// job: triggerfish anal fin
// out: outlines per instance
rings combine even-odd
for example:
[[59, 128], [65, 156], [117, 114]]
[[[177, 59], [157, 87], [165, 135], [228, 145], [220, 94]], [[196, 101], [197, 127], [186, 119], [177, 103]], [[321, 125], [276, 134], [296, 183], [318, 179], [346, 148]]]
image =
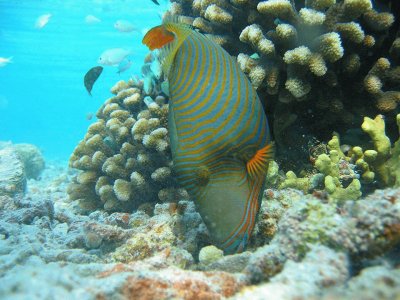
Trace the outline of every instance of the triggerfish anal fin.
[[253, 157], [248, 160], [246, 164], [246, 168], [249, 175], [254, 179], [257, 175], [261, 176], [266, 173], [268, 163], [272, 159], [273, 155], [273, 148], [272, 144], [267, 144], [266, 146], [256, 152]]
[[[265, 180], [266, 166], [272, 155], [272, 150], [267, 119], [262, 105], [254, 88], [235, 60], [217, 43], [193, 29], [190, 25], [169, 21], [150, 30], [142, 42], [159, 49], [158, 56], [169, 85], [169, 110], [168, 129], [174, 166], [179, 184], [187, 190], [208, 229], [213, 242], [227, 253], [241, 252], [245, 249], [251, 236], [259, 210]], [[170, 32], [175, 37], [170, 41]]]

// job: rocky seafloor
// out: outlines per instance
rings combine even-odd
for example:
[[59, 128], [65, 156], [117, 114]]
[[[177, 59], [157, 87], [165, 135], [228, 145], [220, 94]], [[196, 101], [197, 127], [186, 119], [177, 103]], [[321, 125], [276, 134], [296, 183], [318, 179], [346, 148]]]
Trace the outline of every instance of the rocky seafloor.
[[323, 198], [307, 195], [294, 189], [266, 190], [256, 228], [248, 251], [240, 254], [224, 256], [220, 250], [208, 245], [207, 231], [191, 201], [181, 201], [176, 204], [164, 203], [141, 209], [133, 213], [111, 213], [98, 210], [86, 216], [76, 202], [69, 200], [66, 190], [75, 172], [67, 168], [67, 162], [48, 162], [39, 178], [27, 180], [26, 193], [12, 195], [0, 194], [0, 299], [262, 299], [400, 299], [400, 189], [379, 190], [357, 201], [348, 201], [339, 207]]

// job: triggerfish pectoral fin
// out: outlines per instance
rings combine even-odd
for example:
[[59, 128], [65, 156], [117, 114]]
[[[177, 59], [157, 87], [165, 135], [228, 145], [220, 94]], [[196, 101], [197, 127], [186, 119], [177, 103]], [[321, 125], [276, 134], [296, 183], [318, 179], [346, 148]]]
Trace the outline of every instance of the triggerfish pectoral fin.
[[246, 164], [247, 173], [253, 178], [256, 178], [257, 176], [261, 176], [265, 175], [268, 163], [272, 158], [273, 156], [273, 148], [272, 144], [267, 144], [266, 146], [261, 149], [258, 150], [255, 154]]

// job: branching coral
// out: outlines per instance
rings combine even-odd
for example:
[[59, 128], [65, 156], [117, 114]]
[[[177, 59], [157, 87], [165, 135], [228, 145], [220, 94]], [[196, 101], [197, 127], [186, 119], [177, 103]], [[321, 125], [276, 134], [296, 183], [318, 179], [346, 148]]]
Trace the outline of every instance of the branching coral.
[[[362, 129], [371, 138], [374, 149], [363, 150], [360, 146], [351, 147], [346, 154], [342, 151], [338, 135], [334, 136], [328, 143], [327, 147], [329, 154], [323, 153], [318, 155], [315, 160], [314, 165], [316, 170], [306, 177], [297, 177], [293, 171], [287, 172], [284, 180], [278, 184], [280, 189], [289, 187], [301, 190], [306, 193], [323, 188], [328, 194], [330, 198], [339, 201], [350, 199], [357, 199], [361, 197], [362, 184], [367, 185], [373, 183], [383, 187], [394, 186], [400, 186], [400, 138], [392, 146], [390, 140], [385, 132], [385, 123], [381, 114], [374, 119], [365, 117], [362, 125]], [[396, 118], [397, 124], [400, 132], [400, 113]], [[276, 180], [271, 183], [276, 185]], [[278, 173], [274, 167], [275, 173]]]
[[80, 203], [83, 208], [91, 209], [100, 206], [109, 211], [119, 210], [117, 211], [132, 210], [144, 202], [154, 202], [158, 199], [163, 200], [174, 201], [187, 197], [186, 192], [178, 188], [172, 177], [172, 163], [169, 150], [169, 143], [167, 125], [168, 106], [164, 97], [155, 93], [145, 96], [143, 81], [119, 81], [111, 90], [115, 95], [104, 103], [97, 113], [98, 120], [90, 126], [84, 138], [75, 149], [70, 159], [70, 166], [82, 170], [69, 187], [68, 191], [71, 199], [79, 199]]

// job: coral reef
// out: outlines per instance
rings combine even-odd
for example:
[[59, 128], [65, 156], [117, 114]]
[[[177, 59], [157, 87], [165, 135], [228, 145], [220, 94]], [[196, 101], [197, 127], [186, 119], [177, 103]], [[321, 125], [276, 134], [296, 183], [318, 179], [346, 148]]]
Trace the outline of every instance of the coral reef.
[[144, 89], [143, 81], [132, 80], [127, 82], [123, 81], [118, 82], [110, 91], [115, 95], [106, 101], [97, 113], [98, 120], [90, 126], [84, 138], [77, 146], [70, 158], [70, 167], [82, 170], [70, 186], [68, 191], [71, 199], [79, 199], [82, 208], [90, 211], [98, 207], [102, 207], [108, 211], [131, 211], [146, 202], [154, 203], [158, 200], [170, 202], [188, 198], [186, 191], [178, 188], [172, 176], [172, 162], [169, 147], [169, 141], [167, 129], [168, 106], [165, 97], [154, 93], [149, 95]]
[[[399, 50], [398, 25], [394, 19], [399, 17], [400, 5], [393, 1], [381, 1], [375, 4], [370, 0], [306, 1], [275, 0], [261, 1], [236, 0], [232, 1], [220, 0], [199, 0], [193, 1], [173, 0], [172, 7], [168, 14], [183, 16], [185, 21], [190, 23], [220, 44], [232, 55], [236, 57], [239, 65], [248, 76], [257, 89], [261, 99], [266, 100], [266, 108], [279, 149], [278, 156], [282, 157], [282, 161], [288, 160], [301, 170], [298, 162], [306, 158], [307, 145], [311, 137], [323, 140], [327, 140], [334, 130], [342, 134], [350, 127], [362, 123], [362, 116], [374, 116], [380, 113], [396, 113], [400, 97], [399, 82]], [[392, 122], [389, 131], [395, 132]], [[290, 154], [285, 151], [287, 147], [291, 149]]]
[[[280, 272], [285, 262], [289, 259], [297, 261], [306, 255], [313, 244], [322, 244], [336, 251], [349, 254], [352, 263], [358, 265], [364, 258], [368, 259], [381, 256], [399, 246], [399, 234], [398, 225], [400, 220], [398, 196], [399, 198], [399, 189], [392, 190], [379, 190], [364, 199], [353, 201], [347, 201], [341, 207], [335, 202], [324, 202], [312, 196], [302, 196], [300, 192], [296, 195], [292, 193], [292, 204], [278, 219], [278, 231], [268, 245], [257, 248], [251, 257], [245, 270], [250, 274], [253, 281], [265, 280]], [[269, 200], [262, 200], [267, 202], [263, 205], [269, 206]], [[258, 234], [257, 239], [263, 238]], [[261, 214], [260, 219], [265, 218]]]

